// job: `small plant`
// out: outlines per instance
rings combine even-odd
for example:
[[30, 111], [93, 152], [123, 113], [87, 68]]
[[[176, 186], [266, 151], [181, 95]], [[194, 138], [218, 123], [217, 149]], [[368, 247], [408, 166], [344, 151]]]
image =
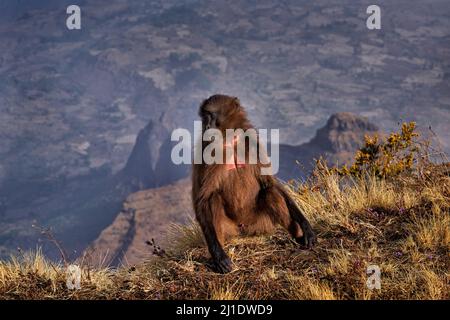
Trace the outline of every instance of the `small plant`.
[[145, 243], [149, 246], [153, 248], [152, 254], [157, 256], [162, 257], [165, 255], [166, 255], [166, 251], [163, 249], [158, 245], [156, 243], [153, 237], [149, 242], [148, 239]]
[[414, 121], [407, 123], [402, 123], [400, 132], [393, 132], [384, 140], [380, 139], [378, 135], [371, 136], [366, 136], [364, 145], [356, 152], [353, 164], [349, 167], [345, 165], [339, 168], [335, 167], [331, 169], [331, 173], [337, 173], [342, 176], [351, 176], [360, 177], [366, 174], [372, 175], [381, 178], [395, 177], [404, 172], [411, 171], [414, 165], [419, 150], [419, 146], [416, 142], [416, 138], [420, 135], [416, 132], [416, 125]]

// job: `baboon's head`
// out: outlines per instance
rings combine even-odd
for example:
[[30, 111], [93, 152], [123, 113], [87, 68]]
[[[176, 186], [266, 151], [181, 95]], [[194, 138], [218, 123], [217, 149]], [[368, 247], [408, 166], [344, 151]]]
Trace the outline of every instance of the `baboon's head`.
[[238, 99], [239, 98], [223, 95], [216, 94], [204, 100], [200, 107], [199, 112], [203, 125], [203, 131], [213, 128], [221, 130], [242, 128], [245, 129], [250, 126], [247, 119], [246, 114]]

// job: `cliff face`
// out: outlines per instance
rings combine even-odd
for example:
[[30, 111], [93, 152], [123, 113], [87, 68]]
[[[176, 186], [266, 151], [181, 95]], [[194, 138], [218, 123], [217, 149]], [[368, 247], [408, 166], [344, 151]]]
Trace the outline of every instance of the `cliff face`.
[[284, 145], [280, 145], [280, 168], [278, 177], [282, 179], [303, 178], [308, 175], [314, 164], [314, 160], [322, 156], [329, 164], [342, 164], [351, 162], [355, 151], [360, 147], [366, 134], [374, 134], [378, 131], [378, 127], [370, 122], [365, 118], [349, 113], [343, 112], [334, 114], [329, 118], [324, 127], [318, 129], [316, 135], [307, 143], [296, 146]]
[[166, 185], [187, 176], [190, 169], [190, 165], [174, 165], [170, 158], [172, 149], [175, 143], [170, 140], [170, 132], [166, 127], [159, 123], [150, 121], [148, 125], [139, 132], [134, 146], [126, 165], [120, 174], [123, 176], [125, 181], [137, 189], [152, 188]]
[[[153, 238], [160, 244], [164, 245], [165, 233], [170, 222], [185, 222], [193, 213], [191, 202], [191, 186], [190, 179], [186, 178], [175, 183], [162, 187], [139, 191], [128, 196], [121, 210], [111, 225], [107, 227], [93, 243], [91, 247], [94, 256], [106, 257], [106, 262], [115, 265], [122, 263], [120, 262], [135, 263], [152, 255], [152, 249], [144, 243]], [[365, 134], [372, 134], [378, 131], [377, 127], [364, 118], [348, 113], [338, 113], [331, 116], [323, 128], [318, 130], [314, 138], [308, 143], [296, 146], [280, 145], [280, 170], [278, 177], [285, 180], [293, 178], [305, 177], [312, 166], [314, 159], [322, 155], [331, 163], [346, 163], [351, 161], [351, 157], [363, 141]], [[136, 179], [146, 179], [146, 174], [139, 178], [137, 169], [147, 168], [148, 172], [154, 172], [151, 168], [151, 159], [147, 153], [147, 145], [151, 123], [147, 128], [142, 131], [142, 140], [138, 139], [128, 164], [130, 170], [134, 169], [131, 164], [135, 164]], [[162, 148], [158, 159], [164, 159], [170, 156], [170, 152]], [[145, 165], [136, 166], [140, 161], [144, 161]], [[302, 164], [301, 168], [297, 163]]]
[[171, 222], [178, 223], [185, 223], [189, 217], [193, 212], [191, 202], [191, 189], [190, 179], [186, 178], [164, 187], [139, 191], [128, 196], [123, 205], [123, 207], [112, 224], [102, 231], [98, 238], [93, 242], [89, 249], [90, 255], [96, 261], [104, 261], [108, 264], [117, 265], [121, 263], [135, 263], [151, 256], [152, 254], [152, 248], [145, 243], [154, 238], [158, 244], [164, 243], [164, 236], [168, 226]]
[[[160, 121], [150, 121], [138, 134], [135, 140], [134, 145], [124, 168], [115, 173], [108, 170], [99, 169], [86, 176], [69, 179], [55, 186], [49, 191], [42, 185], [40, 190], [41, 196], [34, 199], [31, 195], [27, 202], [22, 201], [18, 207], [11, 204], [11, 197], [4, 199], [0, 189], [0, 216], [3, 220], [0, 224], [0, 258], [6, 257], [18, 247], [25, 249], [34, 247], [42, 237], [39, 232], [31, 227], [32, 224], [43, 226], [51, 226], [57, 239], [62, 242], [67, 251], [75, 255], [85, 249], [87, 245], [96, 239], [101, 231], [112, 223], [121, 207], [124, 200], [129, 194], [140, 190], [164, 186], [187, 176], [190, 166], [175, 166], [170, 159], [172, 144], [170, 140], [169, 121], [161, 118]], [[54, 246], [47, 241], [42, 241], [41, 244], [45, 253], [52, 258], [59, 258], [58, 253]], [[14, 200], [18, 202], [23, 195], [31, 193], [34, 186], [21, 186], [20, 192], [16, 191]], [[52, 197], [48, 196], [47, 192], [52, 192]]]
[[341, 113], [337, 113], [331, 116], [324, 127], [319, 129], [315, 137], [310, 141], [309, 145], [317, 145], [331, 153], [336, 154], [344, 152], [352, 152], [361, 145], [361, 141], [365, 134], [372, 133], [378, 131], [378, 127], [370, 122], [365, 118], [357, 116], [351, 113], [343, 112]]

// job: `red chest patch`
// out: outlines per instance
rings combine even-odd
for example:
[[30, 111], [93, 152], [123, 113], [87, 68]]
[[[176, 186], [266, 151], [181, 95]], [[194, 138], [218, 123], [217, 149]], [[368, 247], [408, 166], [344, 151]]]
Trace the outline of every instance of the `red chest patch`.
[[226, 170], [234, 170], [245, 166], [245, 161], [243, 162], [239, 162], [236, 155], [236, 146], [238, 141], [238, 137], [234, 136], [232, 144], [228, 143], [224, 144], [225, 149], [225, 153], [226, 152], [228, 148], [232, 148], [232, 158], [228, 159], [226, 159], [226, 163], [225, 164]]

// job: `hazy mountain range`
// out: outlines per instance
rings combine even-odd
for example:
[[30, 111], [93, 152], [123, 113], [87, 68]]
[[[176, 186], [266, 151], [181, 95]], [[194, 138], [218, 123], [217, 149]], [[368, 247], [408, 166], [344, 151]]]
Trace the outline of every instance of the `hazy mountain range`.
[[[423, 130], [431, 125], [446, 150], [450, 147], [448, 124], [450, 117], [450, 4], [445, 0], [415, 1], [379, 1], [382, 11], [382, 29], [370, 31], [365, 26], [367, 1], [124, 1], [78, 1], [82, 11], [82, 29], [69, 31], [66, 27], [66, 7], [71, 1], [22, 1], [0, 2], [0, 256], [5, 256], [17, 247], [34, 248], [40, 235], [30, 224], [51, 226], [69, 251], [82, 250], [114, 221], [127, 195], [138, 190], [164, 186], [187, 174], [187, 168], [173, 167], [166, 157], [170, 146], [168, 136], [174, 128], [183, 127], [192, 130], [198, 106], [203, 99], [217, 92], [238, 96], [257, 127], [280, 129], [283, 144], [300, 145], [310, 141], [317, 129], [324, 126], [331, 114], [347, 111], [366, 117], [384, 131], [394, 129], [400, 120], [416, 120]], [[311, 141], [307, 150], [317, 148], [317, 142]]]

